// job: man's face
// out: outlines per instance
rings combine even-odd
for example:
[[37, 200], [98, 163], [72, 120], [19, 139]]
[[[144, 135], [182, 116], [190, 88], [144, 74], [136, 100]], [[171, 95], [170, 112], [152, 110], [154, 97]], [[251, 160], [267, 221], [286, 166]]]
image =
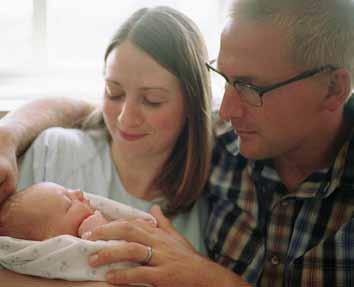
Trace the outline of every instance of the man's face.
[[[290, 153], [302, 149], [306, 144], [310, 144], [315, 132], [320, 127], [326, 113], [323, 102], [327, 94], [327, 86], [316, 76], [278, 88], [263, 95], [263, 107], [254, 107], [241, 100], [237, 91], [230, 85], [226, 86], [222, 104], [220, 110], [221, 117], [226, 120], [231, 120], [232, 125], [240, 140], [240, 152], [245, 156], [252, 159], [275, 158], [285, 156]], [[239, 23], [230, 20], [226, 25], [221, 38], [221, 46], [217, 61], [218, 69], [232, 81], [236, 79], [259, 86], [268, 86], [288, 79], [306, 70], [300, 69], [291, 62], [292, 57], [285, 31], [268, 23]]]

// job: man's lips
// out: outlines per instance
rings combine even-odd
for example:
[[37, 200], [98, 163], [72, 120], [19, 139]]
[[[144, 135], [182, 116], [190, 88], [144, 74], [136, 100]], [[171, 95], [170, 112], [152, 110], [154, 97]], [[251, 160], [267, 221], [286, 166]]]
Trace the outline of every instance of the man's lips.
[[240, 125], [240, 122], [235, 120], [231, 120], [232, 125], [234, 130], [236, 134], [241, 135], [249, 135], [257, 133], [257, 131], [247, 127], [246, 125]]

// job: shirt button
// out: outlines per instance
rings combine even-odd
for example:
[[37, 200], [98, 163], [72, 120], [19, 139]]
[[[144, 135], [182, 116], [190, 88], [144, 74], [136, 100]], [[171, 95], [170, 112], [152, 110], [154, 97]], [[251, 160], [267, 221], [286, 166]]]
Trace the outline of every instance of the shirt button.
[[278, 265], [280, 262], [279, 258], [276, 256], [272, 256], [271, 259], [271, 263], [274, 265]]
[[283, 207], [287, 207], [289, 204], [289, 202], [285, 200], [284, 199], [281, 203], [282, 208]]

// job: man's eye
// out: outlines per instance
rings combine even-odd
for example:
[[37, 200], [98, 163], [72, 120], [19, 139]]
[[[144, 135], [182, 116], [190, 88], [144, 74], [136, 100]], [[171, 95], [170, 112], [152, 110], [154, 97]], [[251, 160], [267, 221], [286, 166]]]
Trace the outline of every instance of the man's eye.
[[249, 87], [245, 84], [238, 83], [234, 83], [234, 86], [237, 91], [240, 92], [240, 93], [249, 91]]

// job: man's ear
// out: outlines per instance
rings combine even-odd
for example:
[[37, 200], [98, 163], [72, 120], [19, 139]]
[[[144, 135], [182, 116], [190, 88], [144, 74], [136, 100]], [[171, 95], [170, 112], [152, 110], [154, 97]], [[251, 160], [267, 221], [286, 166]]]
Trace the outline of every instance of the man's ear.
[[342, 107], [345, 102], [347, 98], [351, 93], [351, 76], [348, 70], [342, 68], [336, 69], [338, 70], [333, 71], [330, 77], [330, 82], [328, 87], [327, 96], [325, 100], [325, 105], [326, 109], [330, 111], [334, 111]]

